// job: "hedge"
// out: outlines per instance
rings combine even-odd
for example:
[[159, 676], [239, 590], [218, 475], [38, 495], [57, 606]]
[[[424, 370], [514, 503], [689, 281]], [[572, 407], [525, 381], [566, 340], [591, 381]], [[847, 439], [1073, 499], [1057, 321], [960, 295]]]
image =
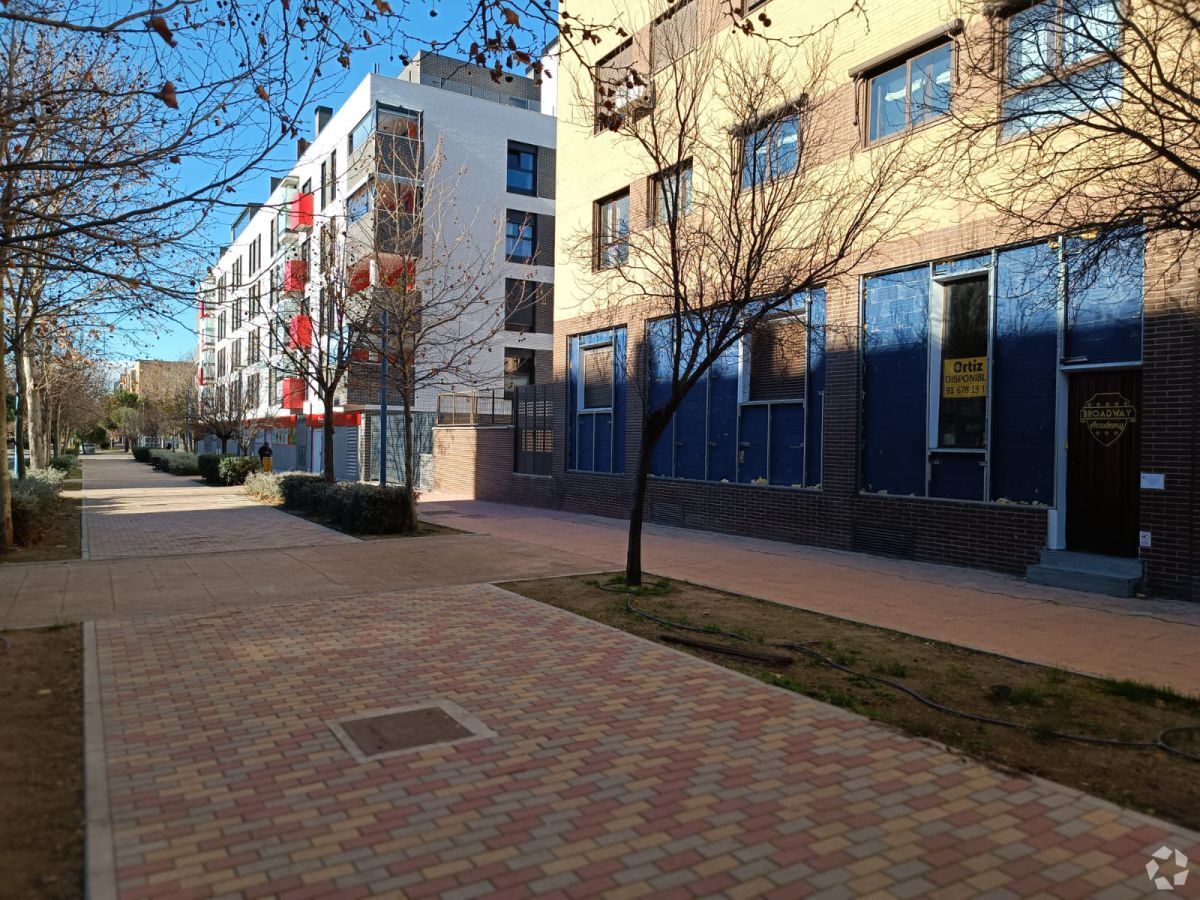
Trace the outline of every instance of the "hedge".
[[48, 527], [50, 515], [60, 493], [65, 473], [56, 469], [29, 471], [25, 478], [11, 480], [10, 485], [14, 540], [17, 544], [26, 545], [34, 543]]
[[135, 446], [130, 449], [135, 460], [142, 463], [150, 463], [150, 448], [138, 446]]
[[52, 457], [49, 461], [49, 466], [54, 469], [68, 474], [78, 463], [78, 456], [74, 453], [66, 453]]
[[380, 487], [374, 484], [351, 482], [329, 484], [319, 475], [292, 473], [279, 478], [279, 490], [285, 509], [317, 514], [344, 531], [360, 534], [388, 534], [412, 530], [416, 524], [411, 517], [411, 506], [406, 489], [401, 486]]
[[261, 460], [255, 456], [227, 456], [219, 460], [218, 471], [222, 484], [234, 486], [243, 485], [249, 475], [261, 470]]

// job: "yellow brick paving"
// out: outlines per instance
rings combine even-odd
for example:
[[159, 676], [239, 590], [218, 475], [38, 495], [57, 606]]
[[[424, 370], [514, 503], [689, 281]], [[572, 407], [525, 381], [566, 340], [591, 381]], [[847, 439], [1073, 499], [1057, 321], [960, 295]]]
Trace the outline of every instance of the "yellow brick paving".
[[[1200, 836], [1056, 785], [1000, 773], [868, 721], [489, 586], [467, 586], [212, 614], [97, 623], [96, 637], [118, 889], [121, 898], [382, 896], [735, 897], [863, 896], [1144, 897], [1152, 891], [1143, 868], [1149, 853], [1165, 843], [1200, 859]], [[329, 723], [375, 710], [450, 699], [497, 735], [357, 764], [329, 729]]]

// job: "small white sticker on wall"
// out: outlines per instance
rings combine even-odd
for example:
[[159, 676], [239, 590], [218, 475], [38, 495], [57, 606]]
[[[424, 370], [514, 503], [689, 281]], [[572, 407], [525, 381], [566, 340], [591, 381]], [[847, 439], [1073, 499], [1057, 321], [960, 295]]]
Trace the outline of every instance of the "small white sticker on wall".
[[1140, 476], [1140, 487], [1144, 490], [1165, 490], [1165, 475], [1162, 473], [1156, 473], [1142, 472]]
[[1139, 531], [1139, 546], [1142, 548], [1150, 548], [1152, 545], [1152, 533], [1149, 531]]

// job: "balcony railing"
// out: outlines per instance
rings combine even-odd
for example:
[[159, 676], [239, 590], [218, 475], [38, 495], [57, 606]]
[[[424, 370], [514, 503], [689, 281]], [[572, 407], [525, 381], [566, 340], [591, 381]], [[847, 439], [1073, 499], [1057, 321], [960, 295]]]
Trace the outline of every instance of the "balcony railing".
[[314, 198], [312, 193], [298, 193], [289, 203], [288, 231], [309, 231], [313, 228], [314, 212]]
[[510, 425], [513, 419], [512, 402], [500, 392], [494, 391], [446, 393], [437, 397], [436, 423], [440, 426], [481, 426]]
[[308, 266], [306, 261], [302, 259], [288, 259], [283, 262], [282, 285], [282, 291], [286, 294], [303, 293], [308, 279]]

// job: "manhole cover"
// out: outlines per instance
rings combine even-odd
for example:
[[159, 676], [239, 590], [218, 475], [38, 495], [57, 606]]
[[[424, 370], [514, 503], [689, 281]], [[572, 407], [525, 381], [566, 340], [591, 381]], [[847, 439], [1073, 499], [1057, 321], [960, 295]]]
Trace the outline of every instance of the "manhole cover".
[[417, 749], [438, 745], [448, 745], [471, 739], [495, 737], [494, 733], [475, 718], [450, 701], [435, 701], [425, 705], [387, 710], [330, 724], [331, 729], [351, 754], [360, 762], [391, 756]]

